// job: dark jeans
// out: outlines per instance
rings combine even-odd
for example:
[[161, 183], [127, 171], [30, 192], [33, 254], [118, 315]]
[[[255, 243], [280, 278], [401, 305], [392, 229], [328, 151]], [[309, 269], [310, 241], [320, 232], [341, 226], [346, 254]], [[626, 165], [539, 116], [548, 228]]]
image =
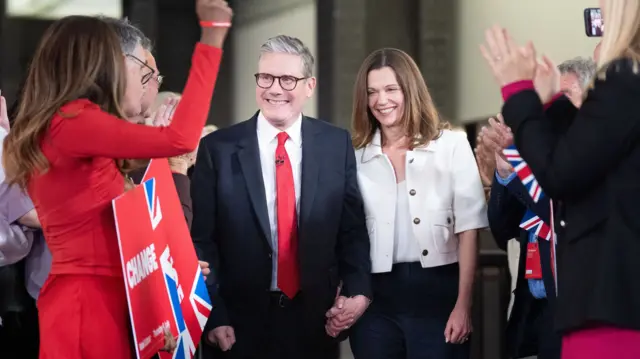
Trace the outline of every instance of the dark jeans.
[[418, 262], [395, 264], [391, 272], [387, 273], [373, 274], [373, 284], [374, 296], [370, 307], [353, 328], [349, 339], [355, 359], [468, 359], [470, 354], [470, 341], [460, 344], [450, 344], [445, 342], [444, 332], [449, 316], [453, 309], [457, 300], [459, 272], [458, 263], [432, 268], [422, 268]]

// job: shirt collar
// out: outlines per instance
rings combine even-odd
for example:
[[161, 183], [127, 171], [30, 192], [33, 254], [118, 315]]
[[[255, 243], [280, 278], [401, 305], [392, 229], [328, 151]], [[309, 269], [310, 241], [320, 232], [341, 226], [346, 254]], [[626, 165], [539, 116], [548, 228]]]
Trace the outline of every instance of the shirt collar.
[[[365, 163], [379, 156], [383, 155], [382, 147], [381, 142], [381, 133], [379, 129], [377, 129], [372, 138], [371, 142], [367, 145], [365, 147], [362, 153], [361, 163]], [[435, 139], [422, 146], [414, 148], [412, 151], [422, 151], [435, 152], [438, 146], [438, 139]]]
[[[257, 130], [258, 140], [261, 143], [269, 143], [272, 141], [276, 140], [277, 134], [283, 131], [275, 127], [265, 118], [261, 112], [259, 112], [256, 126]], [[301, 126], [302, 120], [302, 114], [300, 114], [296, 120], [285, 131], [288, 135], [290, 140], [296, 145], [301, 146], [302, 144]]]

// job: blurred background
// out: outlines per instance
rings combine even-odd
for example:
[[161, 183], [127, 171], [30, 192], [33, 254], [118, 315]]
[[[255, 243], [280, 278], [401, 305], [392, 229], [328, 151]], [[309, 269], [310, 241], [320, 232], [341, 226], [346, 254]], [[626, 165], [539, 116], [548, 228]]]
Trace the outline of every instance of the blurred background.
[[[227, 39], [221, 73], [216, 88], [209, 122], [221, 128], [247, 119], [256, 111], [253, 75], [256, 71], [259, 46], [269, 37], [282, 34], [298, 37], [310, 48], [316, 59], [317, 92], [304, 113], [349, 128], [352, 86], [359, 66], [368, 53], [381, 47], [394, 47], [406, 51], [416, 60], [440, 110], [450, 122], [466, 129], [472, 146], [478, 129], [488, 117], [495, 115], [502, 105], [499, 92], [478, 50], [487, 26], [498, 23], [509, 29], [518, 42], [533, 40], [539, 53], [544, 53], [557, 63], [578, 56], [591, 56], [598, 39], [585, 36], [583, 8], [598, 6], [598, 0], [547, 0], [527, 1], [493, 0], [228, 0], [235, 12], [234, 25]], [[71, 14], [100, 14], [116, 17], [127, 17], [153, 40], [160, 73], [165, 77], [162, 90], [181, 92], [189, 69], [192, 49], [200, 34], [195, 12], [195, 0], [0, 0], [0, 87], [9, 104], [13, 102], [36, 45], [43, 31], [54, 19]], [[511, 287], [506, 253], [496, 248], [490, 235], [487, 231], [481, 238], [481, 254], [474, 308], [473, 358], [504, 358], [502, 341]], [[346, 342], [342, 359], [351, 358]]]

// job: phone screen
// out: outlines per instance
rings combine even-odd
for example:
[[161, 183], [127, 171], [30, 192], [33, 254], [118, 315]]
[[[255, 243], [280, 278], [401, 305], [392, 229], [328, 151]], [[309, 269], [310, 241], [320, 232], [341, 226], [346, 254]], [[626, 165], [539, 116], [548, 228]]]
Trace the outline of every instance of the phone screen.
[[584, 12], [585, 30], [588, 37], [601, 37], [603, 33], [604, 29], [604, 25], [601, 10], [600, 8], [586, 8]]

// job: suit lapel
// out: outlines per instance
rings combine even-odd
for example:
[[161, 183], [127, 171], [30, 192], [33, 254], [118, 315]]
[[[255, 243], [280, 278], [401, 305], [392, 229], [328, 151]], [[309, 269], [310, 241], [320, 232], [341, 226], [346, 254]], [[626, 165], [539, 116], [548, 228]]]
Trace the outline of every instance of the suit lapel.
[[319, 172], [319, 155], [321, 151], [316, 141], [316, 137], [318, 130], [312, 121], [305, 117], [302, 118], [302, 164], [301, 179], [300, 220], [299, 218], [300, 227], [304, 227], [305, 222], [308, 220], [312, 210], [317, 187]]
[[258, 219], [261, 228], [270, 246], [271, 234], [268, 215], [260, 158], [256, 127], [257, 116], [254, 116], [249, 122], [247, 127], [249, 132], [238, 144], [239, 149], [238, 153], [238, 157], [252, 205]]

